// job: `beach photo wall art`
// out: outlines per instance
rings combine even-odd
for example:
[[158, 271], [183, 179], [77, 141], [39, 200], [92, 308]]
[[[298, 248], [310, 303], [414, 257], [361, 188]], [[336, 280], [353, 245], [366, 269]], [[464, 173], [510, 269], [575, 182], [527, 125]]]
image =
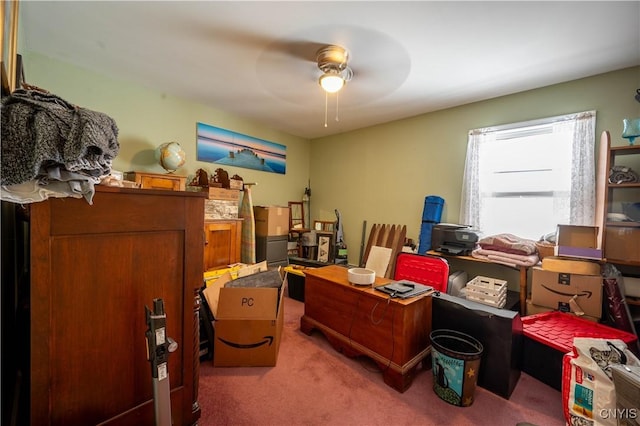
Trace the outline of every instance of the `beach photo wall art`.
[[286, 174], [286, 146], [284, 145], [245, 135], [229, 130], [197, 122], [197, 160], [218, 164], [282, 174]]

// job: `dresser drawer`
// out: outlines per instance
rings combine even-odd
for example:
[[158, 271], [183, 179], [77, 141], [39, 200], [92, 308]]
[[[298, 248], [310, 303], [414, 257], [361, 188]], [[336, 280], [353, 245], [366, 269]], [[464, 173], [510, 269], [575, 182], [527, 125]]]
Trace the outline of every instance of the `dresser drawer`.
[[161, 174], [142, 172], [126, 172], [124, 176], [128, 180], [133, 181], [139, 184], [142, 189], [158, 189], [178, 191], [186, 191], [186, 176], [181, 176], [168, 173], [166, 174]]

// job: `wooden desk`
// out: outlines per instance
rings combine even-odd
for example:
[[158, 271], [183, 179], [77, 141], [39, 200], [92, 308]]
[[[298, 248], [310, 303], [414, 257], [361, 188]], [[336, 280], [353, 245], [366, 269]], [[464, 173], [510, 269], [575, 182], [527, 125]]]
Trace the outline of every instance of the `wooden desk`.
[[[347, 268], [335, 265], [305, 271], [305, 311], [301, 321], [301, 330], [309, 335], [314, 328], [323, 333], [334, 348], [349, 357], [364, 355], [374, 360], [383, 372], [384, 382], [398, 391], [403, 392], [410, 387], [418, 366], [431, 352], [430, 340], [432, 299], [430, 294], [421, 295], [408, 299], [389, 299], [388, 296], [368, 286], [355, 286], [348, 283]], [[385, 278], [376, 278], [375, 285], [383, 285], [392, 281]]]
[[515, 269], [519, 271], [519, 285], [520, 307], [520, 314], [524, 316], [526, 312], [527, 284], [527, 272], [529, 267], [525, 266], [518, 266], [512, 267], [504, 264], [492, 262], [470, 256], [448, 255], [431, 249], [427, 254], [447, 258], [453, 258], [466, 261], [477, 262], [495, 265], [506, 268]]

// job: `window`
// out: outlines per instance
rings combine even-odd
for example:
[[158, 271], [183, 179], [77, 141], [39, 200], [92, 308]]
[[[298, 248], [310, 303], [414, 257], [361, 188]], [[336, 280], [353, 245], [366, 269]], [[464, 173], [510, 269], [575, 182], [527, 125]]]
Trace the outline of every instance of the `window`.
[[509, 233], [536, 241], [545, 234], [555, 231], [557, 224], [593, 225], [595, 214], [595, 111], [581, 113], [470, 131], [463, 183], [460, 223], [470, 225], [486, 236], [504, 233]]

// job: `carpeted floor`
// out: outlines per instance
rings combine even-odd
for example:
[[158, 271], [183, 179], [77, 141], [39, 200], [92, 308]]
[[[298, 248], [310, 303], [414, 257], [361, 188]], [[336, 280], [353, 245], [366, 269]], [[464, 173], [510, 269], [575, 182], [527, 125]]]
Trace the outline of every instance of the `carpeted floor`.
[[564, 425], [560, 392], [523, 373], [510, 399], [505, 399], [481, 388], [476, 388], [474, 404], [469, 407], [456, 407], [441, 400], [432, 390], [432, 370], [419, 370], [411, 387], [402, 394], [385, 384], [376, 365], [365, 357], [349, 358], [333, 349], [321, 333], [315, 331], [310, 337], [300, 331], [300, 319], [304, 310], [304, 303], [285, 297], [285, 325], [277, 365], [273, 367], [213, 368], [211, 361], [202, 363], [200, 370], [199, 397], [202, 413], [199, 424], [203, 426], [220, 425], [368, 425], [515, 425], [519, 423], [528, 423], [539, 426]]

